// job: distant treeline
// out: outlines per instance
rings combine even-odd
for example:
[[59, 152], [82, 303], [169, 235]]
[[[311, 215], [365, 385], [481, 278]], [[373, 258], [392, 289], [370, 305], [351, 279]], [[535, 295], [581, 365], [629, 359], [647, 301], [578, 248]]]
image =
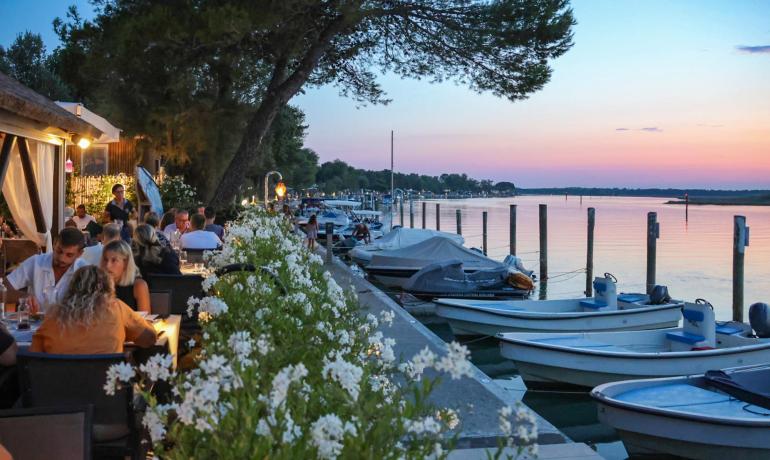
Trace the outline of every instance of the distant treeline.
[[517, 193], [522, 194], [568, 195], [599, 196], [625, 196], [648, 197], [663, 197], [683, 199], [686, 193], [691, 200], [701, 198], [711, 198], [722, 197], [726, 198], [739, 197], [770, 198], [770, 190], [712, 190], [704, 189], [642, 188], [638, 189], [628, 188], [597, 188], [567, 187], [565, 188], [537, 188], [517, 189]]

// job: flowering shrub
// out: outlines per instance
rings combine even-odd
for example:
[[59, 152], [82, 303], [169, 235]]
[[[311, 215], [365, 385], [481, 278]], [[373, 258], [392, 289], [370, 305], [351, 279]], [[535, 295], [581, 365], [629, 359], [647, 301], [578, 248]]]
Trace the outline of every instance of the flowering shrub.
[[158, 186], [162, 201], [165, 209], [177, 208], [180, 209], [190, 210], [198, 206], [199, 202], [196, 189], [192, 186], [185, 183], [183, 176], [166, 176]]
[[171, 357], [156, 356], [136, 370], [116, 365], [108, 374], [105, 389], [109, 392], [122, 383], [138, 380], [148, 384], [162, 379], [172, 384], [174, 399], [169, 403], [160, 405], [150, 393], [143, 393], [149, 404], [143, 422], [151, 437], [155, 455], [162, 458], [285, 458], [289, 459], [380, 458], [421, 458], [432, 455], [442, 459], [453, 443], [450, 431], [459, 425], [459, 417], [453, 410], [432, 408], [425, 400], [439, 380], [422, 377], [429, 367], [455, 380], [471, 374], [467, 348], [453, 342], [447, 355], [438, 357], [426, 347], [409, 361], [398, 363], [393, 348], [396, 341], [383, 335], [395, 318], [389, 310], [379, 316], [363, 315], [353, 293], [344, 291], [323, 267], [321, 258], [305, 249], [300, 238], [290, 233], [287, 222], [250, 207], [228, 232], [222, 252], [208, 256], [213, 268], [233, 263], [248, 263], [264, 267], [262, 271], [230, 273], [221, 279], [212, 274], [205, 279], [204, 288], [215, 295], [189, 301], [189, 313], [197, 315], [204, 331], [196, 369], [179, 375], [171, 371]]

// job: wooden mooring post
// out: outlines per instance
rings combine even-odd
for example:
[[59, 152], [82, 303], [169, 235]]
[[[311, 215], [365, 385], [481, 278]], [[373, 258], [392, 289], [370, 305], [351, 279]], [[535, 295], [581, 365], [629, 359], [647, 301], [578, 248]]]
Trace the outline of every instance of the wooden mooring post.
[[539, 204], [539, 229], [540, 251], [539, 255], [540, 273], [540, 281], [541, 285], [547, 282], [548, 275], [547, 258], [547, 204]]
[[488, 228], [487, 224], [488, 220], [488, 212], [483, 210], [482, 217], [482, 246], [483, 254], [486, 255], [488, 254]]
[[656, 282], [656, 246], [657, 240], [660, 236], [659, 225], [656, 212], [649, 212], [647, 220], [647, 256], [646, 279], [646, 290], [647, 294], [650, 294]]
[[462, 235], [462, 221], [461, 210], [457, 208], [456, 213], [456, 231], [458, 235]]
[[426, 207], [426, 202], [422, 202], [422, 228], [425, 229], [426, 227], [426, 211], [427, 205]]
[[414, 228], [414, 216], [413, 201], [410, 197], [409, 205], [410, 223], [410, 228]]
[[333, 236], [334, 226], [333, 222], [328, 222], [325, 224], [326, 236], [326, 263], [331, 263], [333, 256]]
[[516, 215], [517, 211], [517, 205], [511, 203], [510, 207], [509, 224], [509, 252], [512, 256], [516, 254], [516, 223], [517, 219]]
[[749, 227], [746, 226], [746, 220], [745, 216], [735, 215], [734, 220], [733, 262], [733, 320], [743, 322], [744, 318], [743, 310], [744, 304], [744, 269], [745, 247], [749, 245]]
[[440, 204], [438, 203], [436, 203], [436, 230], [439, 231], [440, 231]]
[[403, 227], [404, 225], [404, 208], [403, 195], [400, 200], [400, 226]]
[[592, 288], [593, 276], [593, 261], [594, 239], [595, 217], [595, 210], [592, 206], [587, 209], [587, 248], [586, 271], [586, 286], [585, 293], [586, 297], [591, 297], [593, 294]]

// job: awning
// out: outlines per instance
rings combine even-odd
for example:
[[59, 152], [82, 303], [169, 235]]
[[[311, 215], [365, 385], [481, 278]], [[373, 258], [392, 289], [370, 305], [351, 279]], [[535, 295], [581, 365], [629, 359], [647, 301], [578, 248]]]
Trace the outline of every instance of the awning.
[[110, 143], [119, 142], [121, 129], [114, 126], [102, 117], [84, 107], [81, 103], [56, 101], [56, 104], [100, 130], [103, 134], [99, 138], [94, 140], [93, 143]]

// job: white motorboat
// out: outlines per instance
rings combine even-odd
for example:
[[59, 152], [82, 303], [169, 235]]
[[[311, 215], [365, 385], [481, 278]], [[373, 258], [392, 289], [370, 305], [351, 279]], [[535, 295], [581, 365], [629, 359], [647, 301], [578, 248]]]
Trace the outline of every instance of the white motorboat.
[[709, 371], [705, 375], [672, 378], [624, 381], [600, 385], [590, 393], [597, 402], [599, 420], [617, 430], [629, 455], [672, 455], [689, 458], [716, 460], [728, 459], [733, 460], [770, 458], [770, 369], [766, 365], [756, 368], [741, 368], [723, 371]]
[[583, 331], [605, 331], [638, 330], [676, 327], [681, 317], [682, 302], [672, 301], [667, 296], [651, 301], [650, 296], [643, 294], [617, 294], [615, 280], [609, 273], [602, 277], [598, 277], [593, 281], [594, 297], [556, 300], [471, 300], [444, 298], [436, 298], [436, 315], [448, 321], [455, 335], [495, 335], [502, 332], [556, 332], [567, 333]]
[[770, 339], [748, 337], [752, 329], [747, 324], [733, 322], [717, 324], [710, 304], [704, 303], [698, 304], [686, 303], [682, 311], [684, 327], [643, 331], [601, 332], [568, 334], [562, 333], [498, 333], [502, 357], [513, 360], [522, 378], [529, 388], [554, 388], [575, 386], [589, 389], [604, 383], [622, 380], [702, 374], [707, 370], [770, 363]]
[[399, 249], [381, 251], [374, 254], [371, 261], [365, 268], [367, 273], [385, 286], [401, 288], [410, 277], [426, 266], [436, 262], [458, 260], [462, 263], [464, 272], [472, 273], [480, 270], [495, 269], [505, 265], [487, 257], [480, 252], [464, 247], [451, 239], [439, 236], [434, 236], [422, 242]]
[[378, 239], [373, 240], [371, 243], [357, 246], [348, 253], [355, 262], [364, 267], [371, 262], [373, 255], [382, 251], [395, 250], [414, 245], [422, 242], [433, 237], [444, 237], [455, 241], [461, 245], [464, 243], [464, 238], [460, 235], [428, 229], [419, 229], [399, 227], [394, 229]]

